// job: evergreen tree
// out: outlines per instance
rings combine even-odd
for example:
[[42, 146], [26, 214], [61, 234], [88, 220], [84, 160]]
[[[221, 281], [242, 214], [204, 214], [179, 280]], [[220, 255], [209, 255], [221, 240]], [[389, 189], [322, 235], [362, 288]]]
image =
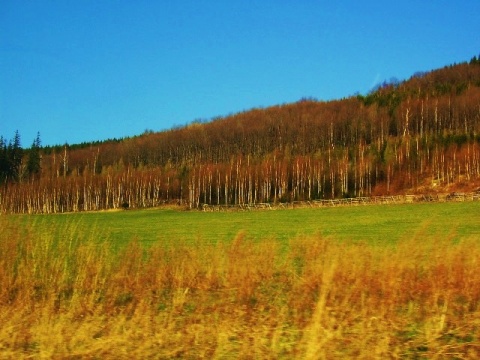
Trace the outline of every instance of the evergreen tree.
[[475, 65], [480, 64], [480, 55], [478, 56], [479, 57], [475, 56], [471, 59], [469, 64], [471, 65]]
[[15, 132], [15, 136], [13, 142], [14, 143], [10, 142], [7, 148], [7, 159], [8, 163], [7, 176], [7, 180], [20, 181], [22, 174], [22, 168], [23, 150], [21, 146], [21, 139], [18, 130]]
[[4, 136], [0, 136], [0, 184], [5, 182], [7, 179], [9, 171], [9, 164], [7, 156], [7, 145], [6, 140], [2, 137]]
[[39, 174], [41, 170], [41, 159], [40, 152], [41, 146], [40, 133], [37, 133], [37, 137], [36, 138], [33, 142], [28, 156], [27, 169], [29, 176], [35, 176]]

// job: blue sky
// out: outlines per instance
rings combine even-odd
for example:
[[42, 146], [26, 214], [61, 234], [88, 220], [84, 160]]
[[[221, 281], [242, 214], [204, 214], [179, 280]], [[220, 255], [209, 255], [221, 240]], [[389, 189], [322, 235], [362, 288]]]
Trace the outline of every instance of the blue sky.
[[426, 71], [456, 62], [468, 61], [472, 56], [480, 54], [480, 0], [374, 1], [254, 0], [216, 1], [186, 0], [152, 1], [88, 1], [0, 0], [0, 135], [12, 140], [16, 129], [20, 132], [23, 147], [29, 147], [39, 131], [43, 145], [68, 144], [138, 135], [147, 129], [158, 131], [189, 123], [197, 119], [209, 119], [253, 108], [293, 102], [305, 97], [329, 100], [369, 91], [376, 83], [392, 77], [404, 79], [419, 71]]

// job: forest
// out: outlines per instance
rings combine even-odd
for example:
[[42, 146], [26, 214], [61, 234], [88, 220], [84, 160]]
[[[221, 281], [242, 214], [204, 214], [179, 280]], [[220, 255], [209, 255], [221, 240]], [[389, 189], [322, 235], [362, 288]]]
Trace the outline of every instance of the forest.
[[456, 189], [475, 190], [480, 187], [480, 59], [475, 56], [469, 61], [426, 72], [417, 73], [403, 81], [384, 82], [369, 93], [326, 102], [308, 98], [293, 103], [264, 108], [258, 108], [206, 121], [199, 121], [158, 133], [147, 131], [139, 136], [80, 144], [42, 147], [40, 133], [29, 148], [22, 148], [20, 134], [16, 132], [12, 141], [0, 136], [0, 213], [50, 213], [150, 207], [173, 203], [190, 208], [199, 208], [202, 204], [225, 205], [289, 202], [293, 201], [383, 195], [448, 192]]

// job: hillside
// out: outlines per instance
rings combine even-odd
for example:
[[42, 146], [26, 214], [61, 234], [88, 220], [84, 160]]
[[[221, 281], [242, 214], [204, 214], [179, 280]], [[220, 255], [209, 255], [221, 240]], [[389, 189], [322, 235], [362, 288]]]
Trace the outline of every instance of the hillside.
[[2, 139], [0, 159], [3, 186], [0, 191], [0, 208], [3, 212], [42, 213], [119, 208], [128, 203], [129, 207], [148, 207], [173, 202], [185, 204], [192, 208], [204, 204], [235, 204], [292, 201], [393, 194], [447, 192], [457, 189], [472, 190], [480, 187], [480, 60], [475, 57], [470, 61], [415, 75], [403, 82], [385, 83], [369, 94], [325, 102], [307, 99], [294, 103], [247, 111], [158, 133], [147, 133], [131, 138], [86, 144], [41, 148], [40, 142], [25, 150]]

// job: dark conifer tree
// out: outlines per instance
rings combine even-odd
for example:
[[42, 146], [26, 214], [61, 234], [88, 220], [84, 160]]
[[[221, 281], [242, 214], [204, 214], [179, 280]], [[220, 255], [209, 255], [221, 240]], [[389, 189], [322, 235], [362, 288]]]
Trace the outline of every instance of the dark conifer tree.
[[29, 176], [38, 176], [41, 170], [41, 159], [40, 152], [41, 146], [40, 133], [37, 133], [37, 136], [33, 142], [30, 150], [28, 155], [27, 170]]
[[21, 146], [21, 140], [19, 132], [17, 130], [14, 137], [13, 144], [11, 140], [7, 147], [6, 152], [7, 166], [6, 181], [18, 181], [21, 179], [22, 171], [22, 166], [23, 150]]
[[8, 176], [9, 170], [9, 163], [7, 155], [7, 143], [3, 136], [0, 136], [0, 184], [6, 182]]

